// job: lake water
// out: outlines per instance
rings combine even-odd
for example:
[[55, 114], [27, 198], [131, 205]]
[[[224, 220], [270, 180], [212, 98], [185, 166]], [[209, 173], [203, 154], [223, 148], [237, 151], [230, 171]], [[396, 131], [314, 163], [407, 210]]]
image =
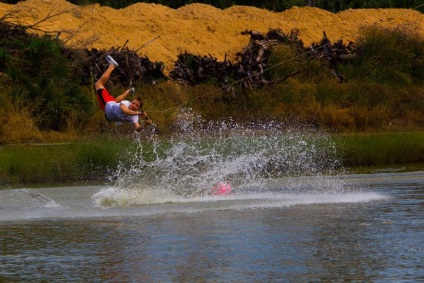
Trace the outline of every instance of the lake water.
[[321, 281], [416, 282], [424, 280], [423, 220], [424, 216], [424, 171], [409, 172], [384, 172], [338, 177], [349, 190], [339, 193], [284, 193], [284, 179], [280, 182], [282, 190], [265, 193], [236, 193], [225, 196], [211, 196], [165, 203], [107, 207], [97, 206], [98, 195], [110, 193], [114, 188], [98, 186], [0, 190], [0, 197], [0, 282], [64, 281], [69, 282], [290, 282]]
[[[325, 282], [332, 281], [365, 282], [424, 282], [424, 165], [407, 168], [370, 169], [362, 174], [348, 172], [338, 165], [336, 154], [330, 150], [323, 153], [321, 144], [330, 149], [331, 144], [309, 136], [255, 138], [255, 143], [245, 136], [237, 139], [221, 139], [223, 143], [210, 143], [176, 142], [163, 153], [157, 155], [155, 159], [145, 160], [141, 156], [144, 149], [140, 148], [130, 168], [117, 168], [113, 180], [102, 186], [53, 187], [6, 189], [0, 190], [0, 282], [287, 282]], [[211, 189], [220, 181], [231, 184], [231, 193], [217, 194]]]

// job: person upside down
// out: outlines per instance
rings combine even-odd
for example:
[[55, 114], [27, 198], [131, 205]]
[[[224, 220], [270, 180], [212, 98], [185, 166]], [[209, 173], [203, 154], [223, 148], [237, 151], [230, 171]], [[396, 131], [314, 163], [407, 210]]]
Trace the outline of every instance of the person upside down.
[[137, 97], [131, 101], [125, 100], [130, 93], [134, 92], [134, 88], [129, 89], [115, 98], [111, 95], [105, 87], [106, 82], [109, 80], [111, 74], [118, 64], [111, 56], [107, 56], [106, 59], [108, 61], [109, 65], [107, 69], [100, 78], [94, 85], [97, 94], [97, 98], [100, 106], [105, 113], [106, 119], [111, 122], [128, 122], [133, 124], [136, 131], [140, 131], [142, 127], [139, 123], [139, 116], [143, 116], [145, 120], [145, 123], [151, 125], [152, 121], [148, 118], [147, 113], [141, 110], [143, 103], [142, 98]]

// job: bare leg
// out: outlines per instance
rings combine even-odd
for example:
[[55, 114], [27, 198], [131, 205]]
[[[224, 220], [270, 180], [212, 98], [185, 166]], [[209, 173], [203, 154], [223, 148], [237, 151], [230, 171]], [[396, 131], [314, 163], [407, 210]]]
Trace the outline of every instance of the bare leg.
[[106, 87], [104, 86], [109, 79], [110, 76], [112, 72], [115, 68], [115, 65], [111, 64], [110, 64], [107, 69], [102, 75], [99, 80], [95, 83], [95, 88], [96, 92], [98, 89], [103, 89]]

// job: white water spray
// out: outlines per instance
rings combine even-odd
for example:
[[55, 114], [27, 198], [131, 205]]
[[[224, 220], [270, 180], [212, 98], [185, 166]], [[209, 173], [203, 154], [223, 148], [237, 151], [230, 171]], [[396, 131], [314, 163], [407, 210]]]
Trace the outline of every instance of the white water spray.
[[156, 137], [152, 137], [148, 147], [138, 140], [137, 151], [133, 162], [129, 168], [119, 167], [116, 185], [108, 197], [102, 196], [99, 203], [110, 205], [124, 205], [171, 202], [179, 202], [185, 199], [195, 199], [210, 196], [213, 187], [220, 182], [229, 182], [233, 188], [232, 193], [238, 195], [272, 193], [297, 193], [312, 192], [325, 193], [343, 190], [342, 180], [331, 177], [341, 169], [334, 143], [329, 135], [306, 127], [292, 127], [273, 121], [265, 123], [238, 124], [230, 120], [211, 123], [207, 123], [199, 116], [188, 110], [181, 112], [175, 126], [177, 134], [168, 141], [162, 142]]

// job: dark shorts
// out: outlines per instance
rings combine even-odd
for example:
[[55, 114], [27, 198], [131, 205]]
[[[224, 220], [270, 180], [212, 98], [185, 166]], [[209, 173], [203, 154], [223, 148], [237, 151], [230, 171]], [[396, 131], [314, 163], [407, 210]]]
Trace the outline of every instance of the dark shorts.
[[110, 102], [111, 101], [115, 101], [115, 98], [109, 94], [109, 92], [105, 89], [99, 89], [95, 92], [97, 93], [97, 97], [99, 104], [103, 111], [105, 111], [105, 107], [106, 103]]

